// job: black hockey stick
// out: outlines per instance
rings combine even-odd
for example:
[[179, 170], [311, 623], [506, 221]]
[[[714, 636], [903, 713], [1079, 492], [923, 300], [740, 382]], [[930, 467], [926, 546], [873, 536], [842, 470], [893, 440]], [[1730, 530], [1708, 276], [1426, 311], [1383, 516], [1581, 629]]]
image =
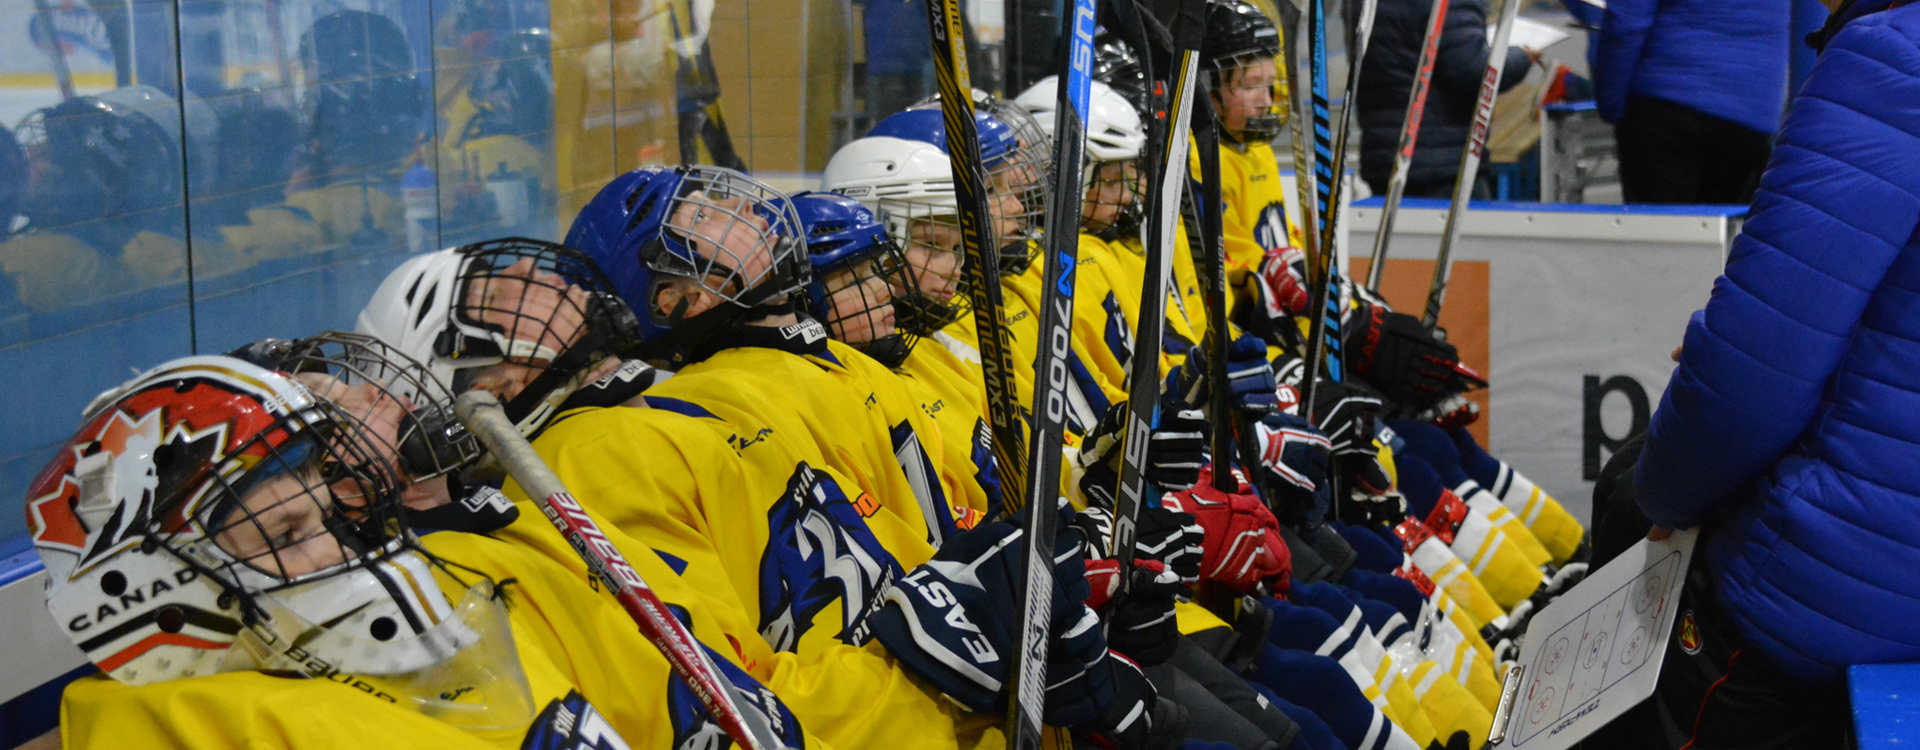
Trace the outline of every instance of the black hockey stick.
[[1461, 221], [1465, 214], [1479, 165], [1484, 154], [1495, 103], [1506, 63], [1508, 44], [1521, 0], [1506, 0], [1495, 33], [1488, 50], [1488, 61], [1480, 89], [1470, 136], [1461, 159], [1460, 168], [1437, 256], [1435, 268], [1422, 321], [1430, 328], [1436, 326], [1450, 277], [1452, 249], [1462, 230]]
[[1409, 101], [1399, 138], [1388, 189], [1385, 196], [1367, 278], [1367, 289], [1377, 293], [1382, 281], [1391, 233], [1404, 192], [1430, 87], [1441, 34], [1450, 0], [1432, 0], [1433, 4], [1416, 69], [1416, 74], [1409, 96]]
[[1060, 47], [1060, 70], [1053, 158], [1054, 178], [1038, 324], [1039, 350], [1035, 365], [1031, 445], [1027, 457], [1025, 568], [1023, 576], [1023, 626], [1014, 666], [1016, 688], [1008, 709], [1014, 750], [1037, 750], [1041, 745], [1051, 607], [1054, 595], [1053, 556], [1057, 519], [1055, 508], [1066, 418], [1074, 287], [1081, 216], [1081, 178], [1085, 163], [1085, 127], [1091, 87], [1092, 41], [1096, 25], [1096, 0], [1074, 0]]
[[1201, 167], [1201, 183], [1189, 209], [1197, 215], [1199, 242], [1192, 245], [1208, 324], [1202, 344], [1206, 357], [1209, 418], [1212, 426], [1210, 446], [1215, 465], [1211, 480], [1215, 489], [1229, 493], [1238, 491], [1238, 483], [1226, 466], [1226, 459], [1237, 456], [1244, 468], [1256, 465], [1258, 453], [1251, 430], [1243, 415], [1232, 407], [1228, 357], [1230, 338], [1227, 305], [1225, 253], [1223, 235], [1223, 203], [1221, 195], [1219, 120], [1210, 97], [1193, 108], [1192, 132]]
[[[1123, 439], [1123, 462], [1115, 502], [1110, 554], [1124, 572], [1132, 569], [1138, 515], [1147, 487], [1145, 468], [1150, 429], [1157, 420], [1159, 360], [1175, 237], [1181, 200], [1187, 173], [1190, 127], [1204, 25], [1204, 2], [1184, 2], [1175, 25], [1173, 85], [1165, 136], [1150, 142], [1149, 168], [1156, 170], [1146, 200], [1145, 270], [1133, 358], [1130, 364], [1128, 412]], [[1120, 0], [1118, 7], [1123, 19], [1134, 12], [1129, 0]], [[1121, 575], [1121, 587], [1126, 591], [1132, 576]], [[1142, 33], [1142, 61], [1150, 59]]]
[[965, 277], [979, 340], [989, 425], [1003, 494], [1010, 504], [1025, 497], [1029, 484], [1025, 431], [1017, 397], [1012, 359], [1004, 319], [997, 246], [989, 206], [976, 129], [963, 30], [964, 23], [958, 0], [927, 0], [927, 7], [940, 99], [945, 124], [965, 258]]

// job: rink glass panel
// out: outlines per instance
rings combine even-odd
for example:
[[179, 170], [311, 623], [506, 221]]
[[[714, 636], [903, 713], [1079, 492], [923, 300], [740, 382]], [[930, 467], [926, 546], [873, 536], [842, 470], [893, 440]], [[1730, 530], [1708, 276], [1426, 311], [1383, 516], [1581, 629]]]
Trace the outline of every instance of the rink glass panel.
[[[510, 235], [560, 240], [582, 205], [618, 173], [641, 166], [689, 161], [738, 164], [785, 190], [812, 189], [831, 152], [884, 115], [933, 90], [922, 6], [824, 0], [359, 0], [0, 0], [0, 125], [21, 133], [25, 148], [0, 155], [0, 410], [12, 419], [0, 436], [0, 497], [19, 498], [93, 395], [171, 357], [224, 351], [258, 339], [352, 327], [362, 304], [388, 272], [412, 252]], [[968, 4], [984, 61], [996, 58], [1000, 6], [986, 0]], [[0, 541], [20, 534], [25, 522], [17, 506], [0, 514]], [[74, 101], [63, 96], [53, 51], [65, 62]]]

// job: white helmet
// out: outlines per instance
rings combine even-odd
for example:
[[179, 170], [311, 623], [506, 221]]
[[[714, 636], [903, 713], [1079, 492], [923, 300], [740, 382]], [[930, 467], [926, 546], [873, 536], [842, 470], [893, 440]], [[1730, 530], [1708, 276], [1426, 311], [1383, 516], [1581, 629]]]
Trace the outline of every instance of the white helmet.
[[[1116, 161], [1139, 158], [1146, 142], [1146, 136], [1139, 114], [1127, 100], [1105, 83], [1092, 81], [1089, 102], [1088, 120], [1085, 124], [1087, 139], [1087, 151], [1093, 163]], [[1014, 100], [1031, 114], [1048, 136], [1052, 137], [1056, 128], [1056, 110], [1058, 95], [1058, 76], [1049, 76], [1036, 82]]]
[[[577, 251], [558, 244], [511, 237], [425, 253], [406, 260], [385, 279], [357, 318], [356, 331], [381, 339], [418, 362], [456, 394], [469, 389], [471, 375], [480, 368], [510, 361], [545, 371], [505, 405], [507, 414], [526, 435], [541, 427], [601, 359], [627, 349], [638, 339], [637, 320], [591, 260]], [[582, 299], [548, 281], [534, 280], [524, 290], [503, 295], [507, 304], [525, 304], [536, 288], [548, 289], [573, 310], [582, 327], [564, 332], [552, 326], [564, 310], [528, 308], [546, 316], [543, 320], [487, 301], [476, 307], [466, 299], [474, 284], [512, 283], [526, 280], [509, 269], [530, 261], [536, 273], [560, 279], [567, 287], [586, 292]], [[512, 320], [511, 331], [497, 320]]]
[[956, 205], [950, 159], [947, 153], [928, 143], [885, 136], [858, 138], [839, 149], [826, 166], [820, 190], [847, 195], [874, 210], [883, 199], [919, 202], [951, 208]]

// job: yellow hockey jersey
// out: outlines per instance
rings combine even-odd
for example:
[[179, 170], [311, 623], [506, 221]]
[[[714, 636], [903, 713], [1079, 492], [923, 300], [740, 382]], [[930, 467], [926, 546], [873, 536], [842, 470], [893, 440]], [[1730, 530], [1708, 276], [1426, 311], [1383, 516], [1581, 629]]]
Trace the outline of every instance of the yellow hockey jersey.
[[[72, 684], [62, 698], [63, 746], [71, 748], [146, 747], [218, 748], [249, 747], [313, 748], [382, 746], [407, 748], [674, 749], [720, 730], [654, 647], [613, 600], [588, 588], [585, 579], [532, 548], [469, 534], [439, 533], [422, 540], [429, 551], [466, 570], [436, 572], [443, 591], [461, 591], [480, 574], [502, 583], [514, 653], [529, 687], [532, 703], [515, 713], [525, 724], [470, 733], [399, 703], [382, 693], [378, 680], [341, 674], [327, 679], [297, 679], [252, 672], [233, 672], [133, 687], [98, 674]], [[790, 714], [741, 671], [737, 653], [705, 613], [709, 610], [656, 558], [632, 558], [642, 575], [707, 645], [715, 663], [759, 702], [741, 708], [768, 712], [777, 728], [793, 729]], [[827, 747], [812, 737], [787, 736], [810, 747]]]

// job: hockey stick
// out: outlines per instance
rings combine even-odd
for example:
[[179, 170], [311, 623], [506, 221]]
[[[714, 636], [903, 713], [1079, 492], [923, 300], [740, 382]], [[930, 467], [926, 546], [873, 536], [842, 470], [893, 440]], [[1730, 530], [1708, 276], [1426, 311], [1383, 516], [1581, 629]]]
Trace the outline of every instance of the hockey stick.
[[1392, 170], [1372, 253], [1367, 282], [1368, 289], [1377, 293], [1381, 284], [1391, 233], [1404, 192], [1430, 87], [1440, 39], [1450, 0], [1433, 0], [1433, 4], [1419, 58]]
[[1230, 471], [1220, 470], [1222, 457], [1238, 457], [1243, 467], [1253, 467], [1259, 458], [1251, 429], [1244, 416], [1232, 407], [1228, 357], [1229, 336], [1223, 220], [1224, 207], [1221, 195], [1219, 120], [1210, 98], [1194, 107], [1192, 131], [1201, 166], [1201, 184], [1190, 208], [1197, 215], [1199, 242], [1193, 245], [1196, 269], [1201, 277], [1203, 303], [1208, 324], [1202, 345], [1207, 357], [1208, 410], [1212, 428], [1210, 447], [1216, 466], [1211, 478], [1215, 489], [1226, 493], [1238, 492], [1238, 483]]
[[[1023, 627], [1015, 655], [1016, 692], [1008, 706], [1013, 750], [1037, 750], [1041, 744], [1050, 618], [1054, 594], [1053, 555], [1057, 518], [1055, 511], [1070, 377], [1068, 370], [1082, 199], [1082, 174], [1085, 164], [1085, 132], [1091, 87], [1092, 41], [1096, 25], [1096, 0], [1074, 0], [1067, 26], [1069, 33], [1061, 42], [1053, 160], [1054, 170], [1038, 325], [1039, 350], [1035, 365], [1031, 445], [1027, 457], [1025, 568], [1023, 577]], [[969, 97], [957, 92], [956, 99]]]
[[1521, 0], [1506, 0], [1489, 50], [1485, 74], [1482, 81], [1469, 140], [1462, 155], [1459, 171], [1436, 260], [1435, 268], [1423, 317], [1423, 323], [1430, 328], [1437, 325], [1451, 271], [1451, 254], [1462, 228], [1460, 221], [1467, 211], [1467, 205], [1485, 149], [1496, 99], [1506, 63], [1508, 44]]
[[[1123, 461], [1115, 502], [1110, 554], [1124, 572], [1132, 569], [1137, 521], [1147, 484], [1144, 470], [1151, 426], [1157, 422], [1160, 349], [1166, 314], [1166, 281], [1171, 274], [1179, 207], [1187, 171], [1191, 115], [1204, 25], [1203, 3], [1185, 2], [1176, 25], [1174, 84], [1165, 136], [1155, 143], [1149, 164], [1158, 171], [1148, 193], [1144, 281], [1129, 377], [1128, 413], [1123, 439]], [[1128, 0], [1118, 0], [1122, 19], [1134, 12]], [[1122, 591], [1129, 589], [1131, 575], [1120, 576]], [[1150, 58], [1142, 38], [1143, 64]]]
[[507, 418], [497, 398], [484, 391], [468, 391], [455, 399], [455, 414], [522, 487], [585, 562], [591, 574], [601, 581], [637, 624], [642, 634], [654, 644], [736, 744], [749, 750], [779, 750], [785, 747], [762, 718], [740, 710], [742, 701], [687, 628], [667, 608], [567, 490], [563, 483]]
[[1319, 222], [1315, 227], [1314, 256], [1315, 271], [1309, 281], [1312, 291], [1308, 308], [1310, 317], [1304, 377], [1301, 388], [1301, 412], [1310, 423], [1314, 421], [1314, 404], [1318, 381], [1323, 373], [1334, 383], [1343, 378], [1339, 328], [1341, 295], [1338, 264], [1334, 261], [1337, 250], [1327, 229], [1333, 227], [1332, 204], [1336, 180], [1329, 109], [1327, 99], [1325, 0], [1309, 0], [1308, 23], [1309, 31], [1312, 126], [1314, 151], [1314, 204]]
[[55, 76], [63, 101], [73, 99], [76, 95], [75, 85], [58, 34], [51, 8], [46, 0], [33, 0], [36, 17], [45, 29], [48, 46], [46, 53]]
[[[1335, 202], [1326, 209], [1320, 227], [1320, 247], [1335, 248], [1335, 238], [1342, 207], [1337, 202], [1347, 177], [1348, 146], [1357, 102], [1359, 79], [1377, 9], [1377, 0], [1361, 0], [1360, 11], [1354, 31], [1354, 39], [1348, 48], [1349, 67], [1341, 115], [1333, 131], [1335, 138], [1329, 191]], [[1328, 263], [1337, 275], [1342, 272], [1337, 263]]]
[[929, 26], [934, 45], [934, 58], [965, 257], [964, 272], [976, 328], [984, 378], [988, 418], [1003, 497], [1010, 503], [1025, 499], [1029, 483], [1025, 435], [1013, 373], [1014, 363], [1006, 335], [997, 251], [974, 118], [973, 105], [959, 0], [927, 0]]

